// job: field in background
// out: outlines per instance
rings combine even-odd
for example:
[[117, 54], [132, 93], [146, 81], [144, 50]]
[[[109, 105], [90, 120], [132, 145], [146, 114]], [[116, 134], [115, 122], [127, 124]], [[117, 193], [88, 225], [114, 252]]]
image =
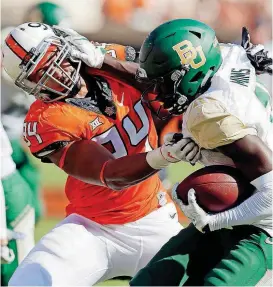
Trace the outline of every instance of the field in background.
[[[39, 166], [41, 172], [42, 180], [43, 197], [45, 205], [45, 216], [38, 224], [36, 228], [35, 235], [35, 240], [38, 240], [50, 230], [64, 217], [65, 213], [64, 209], [67, 201], [64, 194], [64, 187], [66, 178], [66, 174], [52, 164], [42, 164], [38, 161], [34, 159], [35, 163]], [[168, 170], [168, 176], [172, 183], [183, 180], [187, 176], [194, 171], [200, 168], [199, 164], [193, 167], [189, 164], [183, 163], [178, 163], [170, 166]], [[103, 283], [97, 285], [104, 286], [128, 286], [128, 280], [110, 280]]]
[[[42, 184], [44, 188], [52, 188], [54, 189], [59, 188], [63, 188], [65, 182], [66, 176], [64, 172], [52, 164], [43, 164], [34, 158], [33, 161], [34, 159], [35, 164], [39, 166], [41, 171], [42, 180]], [[176, 163], [178, 164], [173, 164], [169, 167], [168, 172], [169, 177], [172, 182], [180, 181], [182, 180], [191, 173], [196, 170], [200, 168], [200, 165], [192, 166], [190, 164], [186, 163]]]

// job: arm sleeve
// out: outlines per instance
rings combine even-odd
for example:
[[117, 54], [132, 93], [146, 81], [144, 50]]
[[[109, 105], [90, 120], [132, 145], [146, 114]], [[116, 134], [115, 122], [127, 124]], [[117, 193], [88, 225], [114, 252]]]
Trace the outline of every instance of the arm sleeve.
[[192, 104], [187, 112], [187, 116], [186, 125], [189, 132], [192, 137], [199, 146], [206, 149], [213, 149], [225, 145], [229, 144], [248, 135], [256, 135], [256, 129], [245, 126], [243, 122], [237, 117], [229, 113], [225, 108], [222, 103], [216, 100], [212, 99], [208, 99], [204, 100], [202, 99], [198, 100]]
[[256, 187], [258, 191], [253, 195], [238, 206], [229, 210], [213, 215], [210, 225], [210, 230], [212, 231], [217, 230], [223, 228], [227, 228], [238, 225], [248, 225], [260, 221], [261, 224], [272, 228], [272, 222], [270, 218], [272, 215], [272, 191], [273, 187], [272, 182], [273, 171], [272, 171], [258, 178], [250, 183]]

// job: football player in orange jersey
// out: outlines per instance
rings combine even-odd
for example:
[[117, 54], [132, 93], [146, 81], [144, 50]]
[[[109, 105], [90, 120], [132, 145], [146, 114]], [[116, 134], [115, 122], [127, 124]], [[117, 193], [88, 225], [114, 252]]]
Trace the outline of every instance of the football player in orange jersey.
[[[157, 149], [157, 135], [150, 111], [141, 100], [141, 92], [128, 82], [132, 81], [138, 65], [133, 63], [116, 60], [72, 30], [53, 29], [42, 23], [25, 23], [14, 29], [6, 39], [2, 51], [4, 68], [14, 81], [16, 85], [37, 98], [30, 108], [24, 123], [24, 138], [32, 153], [44, 162], [54, 163], [68, 174], [65, 191], [69, 201], [67, 208], [67, 217], [48, 234], [42, 238], [18, 268], [8, 284], [15, 286], [44, 285], [48, 286], [65, 285], [90, 285], [118, 276], [132, 276], [147, 264], [164, 243], [181, 230], [174, 204], [166, 193], [157, 175], [158, 171], [172, 163], [184, 160], [195, 162], [199, 159], [199, 148], [189, 139], [176, 139], [171, 135], [167, 136], [163, 145]], [[127, 78], [123, 81], [119, 74]]]

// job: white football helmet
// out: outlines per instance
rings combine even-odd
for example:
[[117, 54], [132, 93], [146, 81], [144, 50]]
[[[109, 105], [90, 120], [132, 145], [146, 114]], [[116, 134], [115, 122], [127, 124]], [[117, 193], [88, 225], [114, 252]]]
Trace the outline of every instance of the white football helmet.
[[[75, 95], [79, 91], [78, 84], [80, 78], [79, 69], [80, 71], [81, 61], [71, 57], [71, 53], [72, 47], [61, 35], [57, 35], [51, 27], [43, 23], [29, 22], [14, 28], [6, 38], [2, 48], [2, 64], [6, 72], [13, 80], [16, 86], [21, 88], [28, 93], [45, 102], [52, 102], [66, 97]], [[41, 68], [48, 53], [54, 52], [56, 55], [55, 59], [49, 66], [37, 84], [29, 80], [29, 75], [38, 67], [39, 63]], [[68, 60], [75, 67], [74, 72], [70, 75], [65, 72], [61, 66], [64, 60]], [[53, 80], [64, 88], [61, 92], [51, 88], [46, 85], [49, 79]], [[58, 68], [67, 77], [63, 84], [54, 77], [54, 74]]]

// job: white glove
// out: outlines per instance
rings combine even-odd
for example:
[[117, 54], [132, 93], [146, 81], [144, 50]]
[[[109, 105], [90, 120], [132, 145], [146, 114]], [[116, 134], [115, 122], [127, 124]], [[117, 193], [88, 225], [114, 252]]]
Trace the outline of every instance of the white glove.
[[[23, 233], [17, 232], [7, 229], [5, 231], [6, 235], [7, 233], [6, 244], [0, 246], [0, 252], [1, 264], [9, 264], [15, 259], [15, 255], [12, 249], [11, 249], [6, 245], [8, 241], [15, 239], [15, 240], [19, 239], [23, 239], [25, 236]], [[0, 230], [1, 232], [3, 229]], [[3, 231], [2, 233], [4, 233]]]
[[97, 47], [93, 44], [85, 37], [79, 34], [75, 31], [71, 29], [57, 26], [53, 26], [54, 29], [56, 33], [63, 36], [63, 38], [73, 46], [71, 53], [71, 56], [81, 60], [82, 61], [88, 66], [94, 68], [101, 68], [102, 65], [104, 60], [105, 54], [106, 53], [103, 48]]
[[[199, 146], [191, 139], [189, 138], [185, 138], [185, 141], [187, 141], [187, 143], [184, 147], [183, 149], [183, 153], [184, 157], [181, 160], [188, 162], [189, 162], [193, 165], [198, 161], [200, 160], [201, 156], [201, 150]], [[164, 144], [172, 144], [179, 140], [183, 138], [183, 135], [178, 133], [169, 133], [164, 136]], [[175, 139], [178, 138], [178, 140]]]
[[183, 212], [192, 222], [195, 226], [200, 232], [204, 232], [203, 229], [206, 225], [210, 226], [209, 225], [211, 219], [211, 215], [207, 214], [198, 204], [196, 201], [196, 198], [194, 189], [190, 189], [188, 193], [188, 205], [185, 205], [177, 196], [176, 187], [177, 189], [178, 184], [177, 184], [173, 187], [172, 192], [172, 197], [175, 202], [176, 202]]
[[175, 142], [174, 135], [176, 134], [167, 134], [164, 139], [164, 143], [161, 147], [147, 153], [146, 159], [148, 164], [155, 169], [160, 169], [164, 168], [170, 164], [170, 163], [174, 163], [178, 162], [182, 160], [193, 162], [195, 162], [199, 159], [200, 155], [199, 147], [189, 138], [183, 138]]
[[12, 249], [9, 249], [8, 246], [1, 246], [0, 255], [1, 253], [1, 264], [9, 264], [15, 259], [15, 255]]

